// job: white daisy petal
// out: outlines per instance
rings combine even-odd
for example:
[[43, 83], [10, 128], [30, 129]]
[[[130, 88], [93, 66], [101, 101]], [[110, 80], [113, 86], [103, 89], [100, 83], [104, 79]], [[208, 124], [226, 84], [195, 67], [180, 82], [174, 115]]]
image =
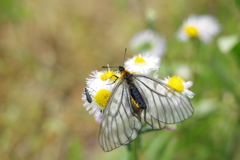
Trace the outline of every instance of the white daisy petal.
[[193, 92], [187, 89], [186, 88], [183, 92], [184, 94], [190, 98], [193, 98], [195, 95]]
[[164, 78], [165, 79], [161, 81], [167, 84], [169, 79], [170, 79], [170, 76], [168, 76]]
[[186, 88], [190, 88], [193, 84], [193, 82], [189, 81], [185, 82], [183, 82], [183, 84]]
[[198, 27], [199, 31], [202, 34], [199, 34], [199, 38], [206, 43], [208, 43], [212, 40], [213, 36], [217, 35], [220, 31], [220, 26], [217, 21], [216, 19], [211, 16], [207, 15], [203, 15], [205, 16], [201, 16], [199, 19]]
[[166, 49], [165, 39], [161, 37], [156, 33], [154, 31], [147, 29], [149, 30], [145, 30], [137, 34], [131, 39], [130, 43], [130, 47], [134, 50], [139, 53], [140, 52], [147, 52], [153, 55], [158, 56], [163, 56]]

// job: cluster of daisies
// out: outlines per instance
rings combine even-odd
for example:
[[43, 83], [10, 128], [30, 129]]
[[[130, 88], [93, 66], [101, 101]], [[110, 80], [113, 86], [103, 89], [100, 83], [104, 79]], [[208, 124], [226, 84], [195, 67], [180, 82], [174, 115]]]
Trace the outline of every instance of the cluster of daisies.
[[[124, 64], [125, 69], [138, 74], [150, 75], [158, 79], [158, 75], [154, 74], [159, 69], [160, 63], [160, 59], [164, 54], [166, 47], [165, 40], [155, 32], [149, 29], [141, 32], [135, 35], [130, 42], [131, 49], [138, 53], [139, 53], [132, 58], [128, 59]], [[87, 78], [87, 84], [86, 89], [88, 93], [83, 94], [82, 98], [84, 102], [84, 105], [89, 113], [94, 115], [95, 119], [98, 123], [101, 123], [103, 112], [106, 107], [112, 91], [120, 74], [118, 71], [113, 71], [109, 68], [103, 71], [94, 71], [90, 74], [90, 78]], [[191, 16], [185, 20], [177, 33], [177, 38], [182, 41], [186, 41], [192, 39], [197, 38], [205, 43], [209, 43], [211, 41], [212, 37], [219, 33], [220, 29], [219, 25], [215, 19], [211, 16], [206, 15], [202, 16]], [[182, 77], [176, 76], [171, 77], [166, 77], [162, 82], [170, 86], [190, 98], [194, 98], [194, 93], [188, 89], [194, 84], [190, 81], [184, 81]], [[175, 129], [175, 125], [170, 125], [165, 128], [171, 130]], [[87, 99], [90, 98], [91, 102]], [[87, 98], [86, 94], [89, 96]]]

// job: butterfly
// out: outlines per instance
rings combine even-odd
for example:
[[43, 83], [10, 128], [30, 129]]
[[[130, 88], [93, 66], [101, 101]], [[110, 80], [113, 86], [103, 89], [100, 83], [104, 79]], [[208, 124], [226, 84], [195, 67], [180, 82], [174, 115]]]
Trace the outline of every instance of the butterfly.
[[164, 129], [166, 124], [178, 123], [188, 118], [193, 115], [194, 110], [190, 102], [186, 96], [158, 79], [150, 77], [145, 75], [132, 73], [120, 65], [118, 68], [121, 74], [117, 79], [115, 83], [111, 94], [106, 107], [103, 111], [103, 117], [100, 128], [99, 137], [99, 142], [103, 150], [107, 152], [129, 143], [136, 139], [138, 135], [142, 128], [142, 124], [145, 122], [153, 128], [151, 129], [159, 130]]

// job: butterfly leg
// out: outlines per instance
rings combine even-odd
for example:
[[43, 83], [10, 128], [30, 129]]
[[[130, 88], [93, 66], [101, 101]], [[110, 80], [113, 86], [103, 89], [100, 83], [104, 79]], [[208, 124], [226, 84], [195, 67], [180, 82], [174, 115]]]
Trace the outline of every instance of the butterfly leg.
[[119, 77], [115, 75], [112, 75], [109, 79], [113, 78], [111, 77], [115, 77], [117, 78], [113, 81], [115, 82], [113, 82], [107, 85], [109, 85], [114, 84], [118, 79]]

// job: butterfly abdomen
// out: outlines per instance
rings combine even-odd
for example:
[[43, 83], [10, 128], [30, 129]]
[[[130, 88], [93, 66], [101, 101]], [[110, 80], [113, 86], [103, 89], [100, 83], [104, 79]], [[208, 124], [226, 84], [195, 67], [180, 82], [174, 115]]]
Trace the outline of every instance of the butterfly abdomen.
[[140, 93], [134, 84], [133, 85], [132, 75], [131, 73], [123, 68], [120, 68], [122, 69], [118, 69], [122, 72], [122, 75], [126, 81], [129, 87], [130, 93], [130, 95], [137, 104], [139, 106], [136, 106], [142, 109], [146, 109], [147, 107]]
[[134, 100], [139, 106], [141, 109], [146, 109], [147, 107], [141, 95], [138, 90], [134, 85], [130, 85], [129, 87], [130, 93], [131, 96]]

